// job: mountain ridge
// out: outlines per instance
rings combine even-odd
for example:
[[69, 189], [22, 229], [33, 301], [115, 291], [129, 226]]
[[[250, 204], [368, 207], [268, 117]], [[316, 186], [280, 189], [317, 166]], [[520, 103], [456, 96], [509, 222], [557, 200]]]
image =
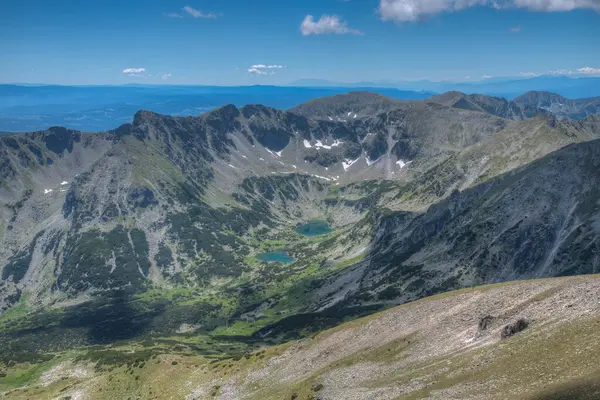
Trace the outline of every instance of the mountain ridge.
[[[218, 340], [239, 334], [251, 341], [281, 342], [378, 310], [439, 292], [508, 279], [594, 272], [595, 241], [593, 187], [580, 180], [582, 175], [595, 182], [600, 118], [592, 115], [576, 121], [543, 114], [524, 120], [509, 120], [481, 110], [469, 110], [425, 101], [401, 102], [361, 93], [312, 102], [302, 115], [259, 105], [227, 105], [195, 117], [171, 117], [144, 110], [136, 112], [132, 122], [110, 131], [92, 134], [60, 128], [0, 138], [0, 209], [1, 321], [19, 309], [29, 310], [18, 324], [0, 329], [1, 339], [7, 343], [10, 358], [74, 346], [110, 343], [117, 340], [175, 336], [192, 325], [197, 333]], [[382, 100], [359, 117], [346, 120], [328, 120], [334, 109], [340, 113], [372, 99]], [[303, 237], [295, 228], [314, 219], [326, 220], [332, 231], [315, 237]], [[282, 250], [294, 260], [290, 264], [261, 262], [256, 255]], [[126, 316], [101, 313], [116, 301], [126, 305]], [[42, 326], [54, 314], [52, 337], [69, 337], [63, 341], [46, 337]], [[485, 232], [502, 232], [494, 241]], [[533, 200], [536, 192], [548, 207]], [[588, 251], [579, 255], [575, 249], [584, 246]], [[308, 327], [306, 314], [317, 323]], [[555, 174], [560, 184], [553, 188]]]

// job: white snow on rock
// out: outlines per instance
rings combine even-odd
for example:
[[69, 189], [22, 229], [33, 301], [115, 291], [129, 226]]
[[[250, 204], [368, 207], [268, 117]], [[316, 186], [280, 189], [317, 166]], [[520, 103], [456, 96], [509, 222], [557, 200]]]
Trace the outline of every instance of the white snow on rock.
[[274, 152], [269, 149], [265, 147], [265, 150], [269, 153], [275, 157], [281, 157], [281, 155], [283, 150], [282, 150], [278, 152]]
[[318, 176], [320, 175], [313, 174], [312, 176], [316, 177], [320, 179], [327, 180], [325, 181], [329, 181], [332, 179], [322, 176]]
[[330, 121], [333, 121], [333, 118], [329, 116], [328, 117]]
[[48, 194], [52, 192], [54, 190], [50, 189], [44, 189], [44, 194]]
[[315, 146], [317, 148], [323, 148], [329, 150], [335, 147], [339, 146], [344, 143], [343, 142], [336, 139], [333, 144], [329, 145], [327, 145], [323, 144], [321, 140], [317, 140]]
[[294, 169], [297, 169], [297, 166], [296, 165], [292, 165]]
[[370, 166], [374, 164], [380, 160], [381, 158], [381, 157], [377, 159], [372, 161], [373, 160], [371, 160], [367, 157], [366, 156], [366, 161], [368, 166]]
[[231, 168], [235, 169], [237, 168], [232, 165], [233, 164], [228, 164]]
[[59, 184], [62, 186], [67, 185], [69, 182], [68, 181], [64, 181]]
[[305, 139], [304, 138], [303, 144], [304, 142], [304, 147], [306, 148], [310, 148], [312, 147], [309, 141]]
[[399, 160], [395, 163], [402, 169], [404, 167], [409, 165], [412, 161], [410, 161], [406, 162], [402, 160]]
[[349, 112], [348, 111], [347, 116], [350, 116], [352, 113], [353, 112]]
[[342, 163], [344, 170], [346, 171], [355, 163], [360, 159], [360, 157], [355, 160], [345, 159]]
[[247, 159], [247, 156], [244, 155], [240, 155], [245, 159]]
[[259, 158], [259, 160], [264, 161], [266, 161], [262, 158]]
[[353, 118], [355, 118], [353, 119], [357, 118], [357, 114], [354, 114]]

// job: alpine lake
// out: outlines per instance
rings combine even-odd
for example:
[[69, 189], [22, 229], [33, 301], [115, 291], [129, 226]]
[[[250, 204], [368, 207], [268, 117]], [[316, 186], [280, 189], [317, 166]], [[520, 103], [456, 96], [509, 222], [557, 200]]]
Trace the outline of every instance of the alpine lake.
[[[295, 228], [296, 233], [308, 237], [313, 237], [330, 234], [333, 230], [329, 226], [328, 222], [324, 220], [312, 220], [303, 224], [299, 225]], [[287, 264], [294, 262], [296, 259], [289, 255], [283, 250], [277, 250], [275, 251], [260, 253], [255, 257], [261, 261], [268, 262], [277, 262]]]

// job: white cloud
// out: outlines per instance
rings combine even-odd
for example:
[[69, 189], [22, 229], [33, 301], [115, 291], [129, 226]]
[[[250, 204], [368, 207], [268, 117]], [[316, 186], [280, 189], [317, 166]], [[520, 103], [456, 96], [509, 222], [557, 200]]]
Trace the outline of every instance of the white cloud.
[[131, 74], [138, 74], [146, 71], [146, 69], [144, 68], [127, 68], [123, 70], [122, 73]]
[[383, 20], [392, 20], [400, 22], [420, 21], [439, 13], [459, 10], [463, 8], [470, 7], [487, 3], [489, 0], [380, 0], [380, 5], [378, 10]]
[[161, 79], [167, 79], [171, 77], [173, 75], [170, 73], [165, 73], [167, 74], [163, 74], [161, 77]]
[[184, 17], [181, 14], [177, 13], [167, 13], [164, 15], [170, 18], [176, 18], [180, 19]]
[[571, 75], [573, 72], [571, 70], [561, 69], [555, 69], [557, 70], [552, 70], [547, 73], [550, 75]]
[[592, 74], [594, 75], [599, 74], [600, 76], [600, 68], [595, 68], [587, 67], [586, 65], [586, 67], [578, 69], [577, 70], [579, 73], [584, 74]]
[[520, 76], [525, 77], [538, 77], [539, 75], [539, 74], [532, 72], [520, 72]]
[[509, 31], [513, 33], [517, 33], [521, 31], [521, 27], [520, 25], [518, 26], [514, 26], [509, 28]]
[[398, 22], [411, 22], [424, 20], [434, 15], [446, 12], [452, 12], [475, 6], [484, 6], [499, 9], [522, 8], [536, 12], [551, 12], [570, 11], [576, 9], [592, 9], [600, 11], [600, 0], [380, 0], [380, 4], [378, 10], [380, 15], [383, 20], [392, 20]]
[[355, 29], [350, 28], [346, 22], [341, 20], [337, 15], [322, 15], [317, 22], [312, 15], [307, 15], [301, 24], [300, 29], [304, 36], [314, 35], [335, 34], [355, 34], [362, 35], [362, 32]]
[[250, 68], [249, 70], [248, 68], [248, 73], [254, 74], [257, 75], [268, 75], [268, 73], [267, 72], [257, 68]]
[[482, 79], [490, 79], [493, 77], [489, 75], [484, 75], [483, 74]]
[[544, 12], [560, 12], [571, 11], [575, 9], [592, 9], [600, 11], [600, 0], [512, 0], [513, 6], [520, 8], [525, 8], [531, 11]]
[[465, 79], [471, 79], [471, 76], [465, 76]]
[[219, 16], [218, 15], [212, 12], [208, 12], [206, 13], [194, 8], [190, 6], [186, 6], [182, 8], [182, 12], [183, 11], [195, 18], [211, 19], [215, 19]]
[[275, 70], [280, 69], [287, 68], [287, 66], [274, 64], [276, 65], [259, 64], [255, 64], [250, 67], [247, 71], [249, 73], [257, 75], [274, 75], [275, 73], [274, 69]]
[[257, 69], [279, 69], [286, 68], [286, 66], [280, 65], [272, 65], [256, 64], [258, 65], [254, 65], [250, 68]]

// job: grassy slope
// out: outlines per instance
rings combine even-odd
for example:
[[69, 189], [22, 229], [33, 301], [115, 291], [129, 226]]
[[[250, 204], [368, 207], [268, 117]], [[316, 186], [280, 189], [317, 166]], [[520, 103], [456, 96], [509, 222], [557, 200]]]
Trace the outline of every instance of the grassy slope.
[[[41, 364], [4, 367], [8, 376], [0, 381], [0, 391], [12, 390], [6, 398], [25, 399], [45, 399], [62, 397], [101, 399], [143, 398], [252, 399], [283, 399], [296, 394], [298, 399], [412, 399], [429, 398], [452, 399], [596, 399], [600, 391], [597, 381], [600, 357], [600, 307], [597, 301], [600, 290], [600, 276], [580, 277], [514, 282], [464, 290], [431, 297], [347, 323], [310, 338], [225, 359], [193, 354], [185, 349], [163, 344], [161, 352], [151, 353], [125, 343], [111, 348], [117, 356], [112, 362], [104, 356], [97, 365], [89, 361], [90, 353], [75, 364], [70, 363], [78, 354], [67, 353]], [[500, 340], [500, 329], [521, 316], [531, 320], [530, 328], [508, 339]], [[490, 327], [483, 331], [478, 328], [478, 321], [487, 314], [494, 317]]]

